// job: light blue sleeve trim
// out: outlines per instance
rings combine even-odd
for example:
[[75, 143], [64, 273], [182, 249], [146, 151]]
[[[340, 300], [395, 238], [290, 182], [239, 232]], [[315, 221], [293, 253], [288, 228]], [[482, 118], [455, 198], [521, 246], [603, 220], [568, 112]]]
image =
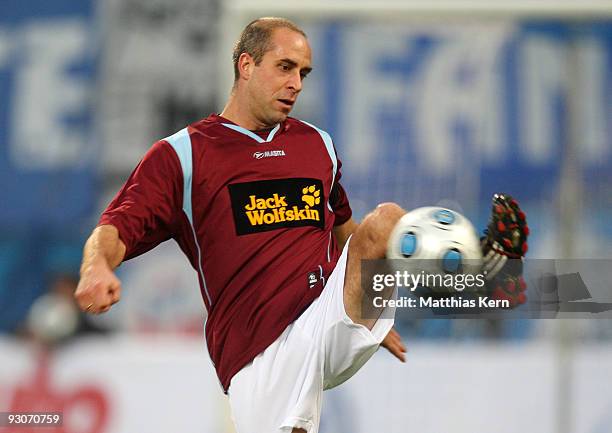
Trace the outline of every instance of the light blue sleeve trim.
[[192, 181], [192, 154], [191, 141], [186, 127], [171, 136], [165, 139], [174, 149], [179, 159], [182, 168], [183, 178], [183, 209], [187, 216], [189, 222], [193, 225], [192, 205], [191, 201]]
[[[333, 188], [337, 172], [337, 164], [338, 166], [337, 157], [333, 146], [333, 142], [331, 137], [328, 133], [313, 125], [305, 121], [301, 120], [301, 122], [311, 127], [317, 131], [321, 137], [324, 143], [328, 153], [333, 165], [333, 173], [332, 177], [331, 188]], [[332, 209], [328, 199], [327, 205], [329, 210], [333, 213], [333, 209]], [[331, 189], [328, 196], [331, 197]]]
[[183, 176], [183, 210], [189, 221], [198, 255], [198, 271], [202, 280], [205, 294], [211, 307], [212, 303], [208, 290], [202, 267], [202, 255], [198, 239], [196, 233], [193, 221], [192, 200], [192, 178], [193, 172], [192, 145], [187, 127], [164, 139], [171, 145], [177, 155], [181, 165]]

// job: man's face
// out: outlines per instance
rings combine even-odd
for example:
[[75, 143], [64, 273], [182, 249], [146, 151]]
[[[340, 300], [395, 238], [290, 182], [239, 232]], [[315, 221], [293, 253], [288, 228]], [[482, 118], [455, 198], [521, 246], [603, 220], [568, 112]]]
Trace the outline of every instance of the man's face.
[[307, 40], [302, 35], [287, 28], [280, 28], [273, 31], [271, 38], [272, 48], [265, 53], [259, 65], [252, 65], [250, 76], [247, 83], [247, 91], [250, 113], [262, 127], [271, 126], [285, 120], [292, 109], [302, 88], [302, 82], [311, 69], [311, 50]]

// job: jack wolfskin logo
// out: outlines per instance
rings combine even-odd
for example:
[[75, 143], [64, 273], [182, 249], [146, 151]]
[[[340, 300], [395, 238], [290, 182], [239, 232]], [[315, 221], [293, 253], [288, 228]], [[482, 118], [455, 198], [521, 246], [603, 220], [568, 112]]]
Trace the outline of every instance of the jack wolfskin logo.
[[282, 179], [250, 182], [228, 185], [237, 235], [242, 235], [284, 228], [311, 226], [323, 229], [325, 212], [322, 197], [322, 183], [319, 179], [299, 178]]
[[307, 187], [303, 188], [302, 192], [303, 194], [302, 199], [307, 205], [311, 207], [315, 205], [320, 203], [320, 190], [314, 185], [312, 185]]

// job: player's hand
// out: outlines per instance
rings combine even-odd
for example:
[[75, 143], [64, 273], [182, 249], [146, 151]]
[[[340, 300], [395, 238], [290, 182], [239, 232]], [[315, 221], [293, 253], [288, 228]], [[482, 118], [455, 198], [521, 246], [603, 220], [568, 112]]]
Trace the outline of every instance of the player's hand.
[[483, 254], [483, 269], [491, 299], [508, 300], [511, 308], [526, 302], [526, 285], [523, 275], [523, 259], [528, 249], [527, 239], [529, 234], [529, 230], [525, 214], [521, 209], [518, 203], [512, 196], [505, 194], [494, 194], [492, 202], [492, 210], [491, 219], [485, 232], [485, 236], [482, 240]]
[[392, 328], [384, 339], [381, 343], [381, 346], [385, 348], [392, 354], [402, 362], [405, 362], [405, 354], [407, 350], [398, 332], [393, 328]]
[[110, 310], [111, 306], [120, 301], [121, 291], [121, 282], [110, 268], [105, 260], [101, 259], [83, 267], [80, 280], [74, 295], [79, 307], [82, 311], [94, 314], [104, 313]]

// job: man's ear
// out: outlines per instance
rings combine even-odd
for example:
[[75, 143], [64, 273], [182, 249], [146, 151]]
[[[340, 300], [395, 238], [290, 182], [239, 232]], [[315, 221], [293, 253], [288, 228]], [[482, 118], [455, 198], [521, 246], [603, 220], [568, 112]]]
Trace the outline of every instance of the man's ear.
[[247, 53], [242, 53], [239, 58], [238, 63], [238, 69], [240, 76], [240, 78], [249, 80], [252, 73], [253, 68], [255, 67], [255, 63], [253, 58]]

